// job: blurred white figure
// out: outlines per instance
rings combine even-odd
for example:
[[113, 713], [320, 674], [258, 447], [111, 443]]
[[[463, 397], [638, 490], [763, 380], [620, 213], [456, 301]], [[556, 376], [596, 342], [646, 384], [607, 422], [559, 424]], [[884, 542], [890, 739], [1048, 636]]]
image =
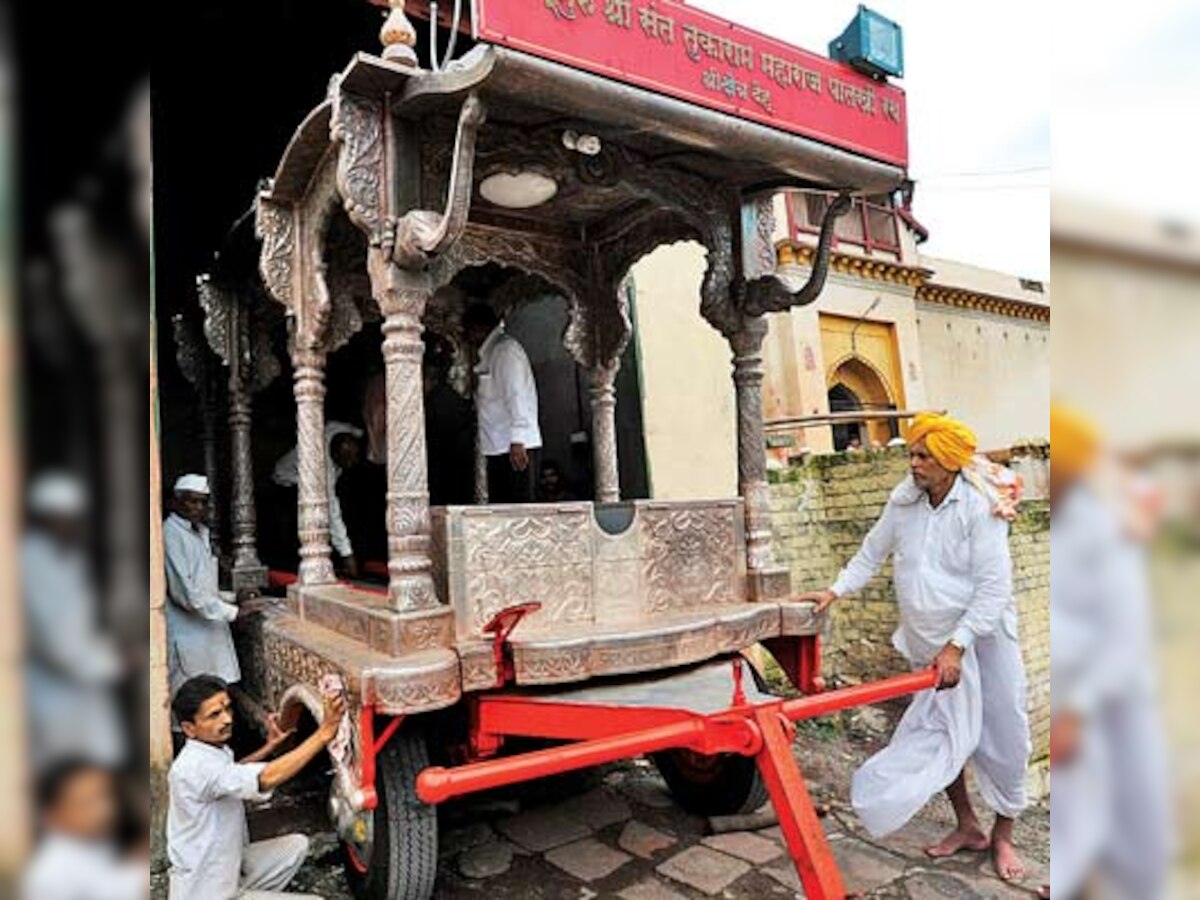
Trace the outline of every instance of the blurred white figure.
[[214, 675], [229, 683], [239, 682], [241, 673], [229, 624], [237, 618], [239, 610], [232, 594], [219, 590], [217, 560], [211, 549], [209, 530], [206, 525], [209, 485], [205, 476], [190, 474], [179, 477], [174, 486], [174, 508], [163, 528], [168, 596], [167, 609], [169, 683], [172, 694], [189, 678], [203, 674]]
[[1088, 422], [1067, 409], [1052, 410], [1051, 467], [1051, 641], [1052, 718], [1051, 897], [1071, 898], [1093, 881], [1115, 900], [1155, 900], [1164, 896], [1172, 853], [1172, 832], [1166, 752], [1155, 687], [1153, 632], [1144, 542], [1144, 517], [1129, 508], [1138, 498], [1096, 469], [1101, 447]]
[[120, 857], [112, 838], [117, 816], [117, 801], [112, 776], [107, 770], [81, 761], [65, 761], [42, 775], [38, 788], [42, 836], [22, 880], [22, 897], [26, 900], [138, 900], [149, 896], [149, 860]]
[[114, 644], [100, 629], [95, 583], [83, 544], [84, 522], [88, 505], [84, 488], [75, 476], [63, 473], [48, 473], [35, 478], [28, 495], [29, 525], [21, 547], [22, 580], [27, 632], [27, 687], [34, 763], [41, 768], [67, 757], [86, 759], [100, 765], [117, 766], [124, 762], [128, 746], [112, 687], [121, 676], [123, 666]]

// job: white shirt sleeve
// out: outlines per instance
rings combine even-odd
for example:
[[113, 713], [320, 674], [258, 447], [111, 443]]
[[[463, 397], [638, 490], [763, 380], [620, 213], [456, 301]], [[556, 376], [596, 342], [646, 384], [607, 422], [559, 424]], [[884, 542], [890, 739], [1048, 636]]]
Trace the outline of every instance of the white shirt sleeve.
[[237, 618], [238, 607], [223, 600], [218, 593], [210, 591], [198, 582], [188, 564], [188, 548], [181, 543], [178, 537], [172, 534], [170, 529], [165, 529], [164, 540], [166, 560], [166, 573], [169, 599], [178, 606], [209, 620], [232, 622]]
[[353, 555], [353, 549], [343, 517], [336, 488], [337, 472], [331, 466], [331, 471], [327, 474], [328, 482], [328, 498], [331, 542], [338, 555], [344, 558]]
[[885, 506], [884, 512], [868, 533], [860, 549], [841, 571], [830, 589], [839, 597], [856, 593], [861, 590], [880, 569], [894, 549], [895, 543], [895, 535], [894, 506], [890, 503]]
[[272, 479], [275, 484], [282, 486], [297, 486], [299, 478], [298, 451], [294, 446], [288, 453], [278, 459], [272, 474]]
[[259, 779], [262, 772], [266, 767], [266, 763], [240, 763], [231, 762], [225, 765], [208, 769], [204, 773], [206, 777], [199, 791], [201, 799], [210, 802], [226, 797], [234, 797], [244, 800], [265, 800], [270, 798], [271, 793], [260, 790]]
[[974, 580], [974, 590], [970, 606], [954, 632], [953, 640], [964, 648], [969, 647], [976, 639], [993, 633], [1012, 597], [1012, 569], [1008, 539], [1008, 523], [1003, 519], [990, 513], [976, 520], [971, 530], [970, 541], [971, 570]]
[[496, 349], [493, 362], [493, 376], [500, 388], [510, 424], [509, 443], [520, 443], [528, 446], [540, 444], [540, 433], [538, 423], [538, 401], [536, 384], [527, 355], [515, 340], [508, 340], [500, 344]]

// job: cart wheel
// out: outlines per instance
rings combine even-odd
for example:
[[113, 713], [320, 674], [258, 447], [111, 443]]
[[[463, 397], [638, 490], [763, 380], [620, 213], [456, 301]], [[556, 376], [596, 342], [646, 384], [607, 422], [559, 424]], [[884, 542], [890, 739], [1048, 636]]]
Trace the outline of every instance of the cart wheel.
[[679, 749], [656, 754], [652, 757], [675, 799], [686, 811], [703, 816], [727, 815], [754, 812], [768, 800], [768, 794], [753, 758], [732, 754], [701, 755], [688, 750]]
[[393, 736], [377, 759], [376, 787], [378, 799], [367, 840], [360, 844], [343, 843], [346, 873], [354, 895], [365, 900], [429, 900], [433, 895], [437, 869], [437, 809], [417, 798], [415, 785], [417, 774], [429, 765], [425, 736], [420, 729], [404, 728]]

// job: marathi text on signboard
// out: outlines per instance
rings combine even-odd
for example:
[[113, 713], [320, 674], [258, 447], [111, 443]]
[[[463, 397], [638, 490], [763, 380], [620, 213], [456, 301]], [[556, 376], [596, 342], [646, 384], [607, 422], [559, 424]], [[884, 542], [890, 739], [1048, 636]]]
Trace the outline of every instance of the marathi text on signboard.
[[907, 164], [907, 134], [904, 92], [895, 86], [873, 80], [844, 65], [762, 35], [670, 0], [478, 0], [480, 36], [485, 40], [519, 49], [831, 144], [901, 166]]

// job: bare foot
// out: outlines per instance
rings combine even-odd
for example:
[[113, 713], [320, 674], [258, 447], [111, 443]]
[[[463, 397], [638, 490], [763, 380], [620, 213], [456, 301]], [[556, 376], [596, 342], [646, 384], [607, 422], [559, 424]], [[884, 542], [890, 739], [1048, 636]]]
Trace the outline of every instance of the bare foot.
[[937, 844], [926, 848], [925, 853], [932, 858], [942, 858], [951, 856], [963, 850], [974, 851], [982, 851], [988, 849], [990, 843], [987, 837], [977, 825], [970, 827], [957, 829], [946, 836], [942, 841]]
[[1041, 900], [1049, 900], [1050, 896], [1050, 890], [1049, 885], [1043, 885], [1038, 888], [1037, 895]]
[[1000, 878], [1006, 882], [1022, 880], [1028, 872], [1024, 864], [1018, 856], [1011, 842], [1003, 838], [994, 837], [992, 843], [993, 861], [995, 869]]

